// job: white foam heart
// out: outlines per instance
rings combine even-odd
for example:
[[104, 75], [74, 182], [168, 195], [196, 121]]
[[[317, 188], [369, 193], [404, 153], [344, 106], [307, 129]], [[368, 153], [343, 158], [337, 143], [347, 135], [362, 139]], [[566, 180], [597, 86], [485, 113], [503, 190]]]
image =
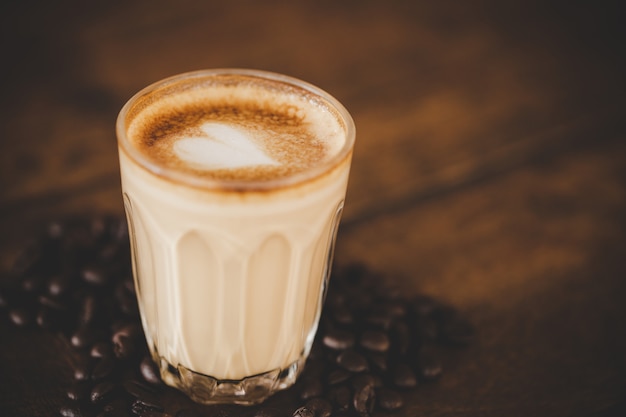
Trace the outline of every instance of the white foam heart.
[[251, 137], [243, 130], [219, 123], [206, 123], [200, 128], [206, 136], [182, 138], [174, 144], [174, 150], [177, 156], [187, 162], [207, 170], [216, 169], [228, 169], [264, 165], [279, 165], [276, 161], [267, 155]]

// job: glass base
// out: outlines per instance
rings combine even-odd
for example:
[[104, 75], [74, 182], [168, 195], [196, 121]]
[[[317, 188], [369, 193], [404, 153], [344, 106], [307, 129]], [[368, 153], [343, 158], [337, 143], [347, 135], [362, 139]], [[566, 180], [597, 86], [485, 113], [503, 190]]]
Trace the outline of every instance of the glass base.
[[275, 393], [293, 385], [304, 366], [306, 358], [302, 357], [285, 368], [273, 370], [264, 373], [246, 377], [240, 380], [221, 380], [191, 370], [182, 365], [174, 366], [170, 364], [163, 358], [156, 355], [155, 361], [159, 366], [162, 379], [167, 384], [183, 392], [194, 401], [201, 404], [229, 404], [250, 405], [259, 404]]

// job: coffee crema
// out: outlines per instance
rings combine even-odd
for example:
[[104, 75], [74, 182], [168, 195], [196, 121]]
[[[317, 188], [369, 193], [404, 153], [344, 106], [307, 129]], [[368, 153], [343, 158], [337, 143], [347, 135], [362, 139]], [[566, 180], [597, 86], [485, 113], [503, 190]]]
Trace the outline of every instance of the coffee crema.
[[335, 109], [319, 97], [302, 88], [279, 81], [242, 74], [220, 74], [208, 78], [192, 88], [188, 80], [180, 80], [141, 98], [129, 114], [126, 129], [131, 147], [151, 166], [156, 166], [162, 175], [170, 171], [200, 179], [223, 181], [259, 182], [276, 180], [297, 175], [330, 162], [340, 153], [346, 139], [346, 127]]

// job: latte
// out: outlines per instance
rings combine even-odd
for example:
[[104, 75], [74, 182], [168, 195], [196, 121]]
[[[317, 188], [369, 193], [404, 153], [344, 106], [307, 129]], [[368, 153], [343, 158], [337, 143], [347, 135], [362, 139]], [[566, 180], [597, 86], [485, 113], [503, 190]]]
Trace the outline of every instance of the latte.
[[334, 241], [343, 206], [354, 139], [354, 124], [345, 109], [326, 93], [303, 82], [275, 74], [253, 71], [229, 70], [196, 72], [165, 80], [139, 93], [124, 107], [117, 122], [123, 196], [130, 228], [135, 284], [147, 342], [164, 380], [200, 402], [257, 403], [276, 391], [292, 385], [306, 360], [316, 331], [331, 264]]

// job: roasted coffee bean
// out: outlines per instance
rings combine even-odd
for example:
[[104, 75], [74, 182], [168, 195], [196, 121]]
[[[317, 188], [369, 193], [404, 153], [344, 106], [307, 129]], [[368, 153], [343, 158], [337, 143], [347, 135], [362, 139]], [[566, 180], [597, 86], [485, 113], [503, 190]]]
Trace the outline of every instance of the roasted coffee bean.
[[323, 344], [328, 347], [332, 349], [340, 350], [344, 350], [353, 347], [355, 343], [355, 337], [353, 333], [346, 331], [334, 329], [326, 332], [322, 339]]
[[400, 362], [400, 363], [395, 364], [392, 370], [392, 376], [393, 382], [396, 387], [403, 388], [414, 388], [417, 384], [417, 379], [415, 374], [408, 364]]
[[71, 276], [67, 273], [59, 273], [52, 276], [48, 281], [48, 293], [53, 296], [57, 296], [61, 295], [66, 294], [71, 286]]
[[415, 332], [419, 337], [421, 341], [430, 342], [430, 343], [434, 342], [439, 338], [440, 328], [439, 324], [432, 318], [421, 318], [416, 327]]
[[332, 404], [326, 399], [319, 397], [309, 399], [306, 403], [305, 407], [312, 411], [316, 417], [330, 417], [332, 413]]
[[74, 401], [80, 402], [87, 399], [91, 392], [91, 384], [87, 382], [83, 381], [77, 381], [67, 390], [66, 394], [68, 398]]
[[335, 369], [328, 374], [327, 381], [329, 385], [335, 385], [346, 381], [351, 377], [351, 373], [348, 371], [344, 369]]
[[389, 349], [390, 343], [389, 338], [386, 333], [379, 331], [373, 331], [365, 331], [361, 336], [360, 341], [360, 345], [364, 348], [372, 351], [379, 352], [385, 352]]
[[408, 325], [403, 322], [395, 322], [390, 332], [391, 336], [391, 343], [394, 352], [398, 353], [401, 355], [405, 355], [408, 353], [411, 342], [411, 332]]
[[102, 341], [100, 342], [96, 342], [91, 348], [90, 352], [90, 356], [96, 358], [100, 358], [113, 356], [113, 352], [112, 345], [108, 342]]
[[121, 282], [116, 285], [115, 296], [119, 306], [120, 310], [125, 314], [132, 317], [138, 316], [139, 312], [137, 304], [135, 295], [127, 290], [127, 289], [123, 282]]
[[126, 336], [132, 339], [140, 338], [142, 331], [140, 324], [138, 322], [125, 320], [115, 324], [112, 329], [113, 331], [113, 341], [115, 341], [115, 338], [121, 336]]
[[389, 329], [394, 320], [394, 316], [393, 316], [388, 312], [384, 310], [379, 310], [377, 309], [367, 315], [366, 319], [366, 323], [367, 323], [373, 327], [378, 328], [385, 330]]
[[82, 299], [80, 311], [79, 316], [80, 324], [87, 325], [95, 321], [99, 304], [96, 296], [92, 294], [88, 294]]
[[64, 417], [83, 417], [83, 414], [79, 406], [73, 405], [71, 405], [73, 406], [62, 406], [59, 410], [60, 415]]
[[104, 356], [106, 357], [99, 358], [94, 366], [91, 374], [91, 378], [95, 381], [101, 380], [110, 376], [115, 372], [116, 365], [116, 361], [110, 356]]
[[331, 315], [333, 319], [339, 324], [346, 325], [350, 325], [354, 323], [354, 317], [350, 309], [342, 305], [332, 307]]
[[56, 297], [52, 297], [48, 295], [42, 294], [43, 295], [39, 295], [38, 300], [41, 305], [47, 307], [57, 310], [66, 310], [67, 308], [65, 304], [64, 305], [63, 300], [62, 300]]
[[114, 398], [104, 406], [101, 412], [96, 417], [131, 417], [129, 406], [125, 398], [119, 396], [116, 398]]
[[145, 398], [137, 398], [132, 404], [131, 408], [134, 413], [143, 416], [150, 412], [162, 413], [166, 409], [157, 401], [152, 401]]
[[33, 313], [25, 308], [15, 308], [9, 311], [9, 317], [11, 321], [16, 325], [21, 327], [30, 325], [33, 321]]
[[35, 292], [41, 290], [46, 284], [45, 279], [42, 275], [38, 274], [31, 274], [26, 276], [22, 280], [22, 287], [24, 291], [29, 292]]
[[381, 372], [386, 372], [388, 369], [388, 362], [387, 355], [383, 353], [376, 353], [372, 352], [367, 354], [367, 358], [371, 366], [371, 369]]
[[121, 334], [113, 338], [113, 349], [114, 355], [118, 358], [123, 359], [127, 359], [131, 357], [135, 353], [136, 349], [136, 344], [134, 340], [128, 336]]
[[419, 373], [420, 378], [426, 381], [432, 381], [438, 379], [441, 375], [443, 371], [443, 367], [441, 361], [431, 352], [421, 352], [418, 358], [417, 368]]
[[389, 411], [393, 411], [402, 408], [404, 404], [404, 401], [401, 395], [397, 392], [385, 387], [382, 387], [376, 390], [376, 398], [378, 406], [382, 409]]
[[376, 402], [376, 394], [373, 385], [364, 384], [360, 389], [355, 390], [353, 397], [353, 405], [354, 409], [358, 412], [360, 416], [366, 417], [371, 415], [374, 409]]
[[351, 385], [355, 391], [361, 389], [365, 386], [375, 387], [376, 381], [375, 377], [373, 375], [365, 373], [360, 374], [356, 375], [351, 379]]
[[38, 325], [42, 328], [47, 329], [53, 329], [57, 327], [60, 321], [59, 312], [48, 307], [43, 306], [39, 310], [36, 317], [36, 321]]
[[98, 403], [111, 396], [115, 389], [116, 389], [116, 385], [109, 381], [105, 381], [97, 384], [91, 389], [90, 399], [92, 403]]
[[366, 371], [369, 369], [368, 363], [364, 356], [353, 350], [345, 350], [338, 355], [336, 360], [337, 364], [348, 371], [356, 373]]
[[335, 409], [339, 411], [347, 411], [350, 409], [352, 398], [352, 392], [350, 388], [344, 385], [340, 385], [332, 388], [328, 392], [328, 396], [329, 398], [335, 406]]
[[140, 363], [140, 372], [145, 381], [151, 384], [158, 384], [162, 383], [159, 370], [157, 365], [152, 359], [152, 358], [148, 356], [144, 356], [144, 357]]
[[324, 388], [322, 383], [319, 378], [313, 377], [309, 377], [307, 378], [303, 378], [301, 384], [300, 399], [305, 400], [316, 397], [322, 395]]
[[309, 409], [305, 406], [304, 406], [295, 410], [293, 414], [292, 413], [292, 417], [315, 417], [315, 415], [313, 411]]
[[140, 382], [136, 380], [125, 380], [122, 385], [125, 391], [132, 396], [139, 399], [143, 399], [148, 402], [158, 402], [157, 391], [152, 387], [147, 385]]
[[35, 272], [40, 265], [42, 258], [42, 245], [38, 242], [33, 242], [22, 250], [15, 259], [11, 267], [11, 273], [15, 276], [23, 277], [27, 274]]
[[90, 379], [93, 365], [91, 361], [85, 358], [81, 358], [74, 366], [74, 379], [78, 381], [84, 381]]
[[99, 329], [86, 325], [85, 325], [78, 328], [72, 335], [70, 340], [72, 345], [76, 348], [80, 349], [92, 346], [96, 342], [102, 337], [102, 333]]
[[82, 269], [80, 275], [82, 279], [86, 282], [95, 286], [102, 286], [108, 284], [110, 280], [110, 278], [103, 268], [96, 266], [89, 266]]

